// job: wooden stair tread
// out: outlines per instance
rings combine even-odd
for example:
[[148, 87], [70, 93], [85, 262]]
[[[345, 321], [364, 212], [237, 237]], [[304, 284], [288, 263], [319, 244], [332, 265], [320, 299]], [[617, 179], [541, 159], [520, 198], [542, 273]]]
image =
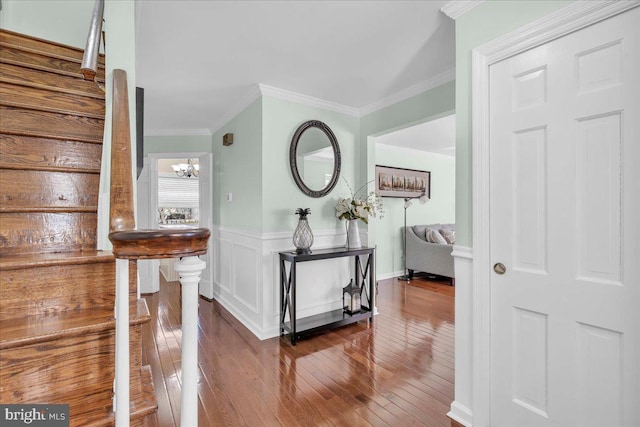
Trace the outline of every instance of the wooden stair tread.
[[[72, 60], [54, 55], [48, 55], [45, 53], [23, 48], [19, 46], [6, 45], [0, 42], [0, 62], [55, 74], [63, 75], [79, 79], [84, 79], [81, 69], [81, 62]], [[104, 68], [98, 68], [98, 73], [94, 79], [104, 85]]]
[[[0, 43], [4, 45], [13, 46], [17, 46], [44, 54], [75, 61], [81, 62], [84, 54], [83, 49], [51, 41], [15, 32], [8, 30], [0, 29]], [[103, 53], [98, 56], [98, 66], [103, 69], [105, 65], [105, 57]]]
[[[43, 315], [27, 316], [15, 319], [0, 320], [0, 350], [2, 350], [54, 340], [64, 337], [75, 336], [82, 336], [88, 334], [115, 329], [114, 311], [110, 309], [85, 309], [83, 310], [70, 310], [49, 315]], [[139, 325], [149, 320], [150, 316], [145, 301], [140, 298], [137, 302], [137, 313], [130, 313], [130, 325]]]
[[51, 112], [86, 117], [91, 117], [97, 119], [104, 119], [105, 115], [105, 103], [103, 99], [92, 98], [39, 88], [27, 87], [10, 83], [0, 82], [0, 104], [12, 107]]
[[88, 264], [102, 262], [113, 262], [115, 259], [111, 251], [87, 250], [86, 251], [64, 252], [40, 253], [28, 253], [6, 254], [0, 255], [0, 271], [57, 265]]
[[103, 144], [104, 119], [99, 119], [59, 113], [23, 109], [0, 105], [0, 115], [3, 119], [0, 123], [0, 132], [10, 134], [68, 140]]
[[99, 99], [105, 100], [105, 92], [99, 85], [94, 82], [79, 79], [78, 77], [74, 77], [52, 73], [44, 72], [12, 64], [0, 62], [0, 81], [27, 87], [37, 88]]

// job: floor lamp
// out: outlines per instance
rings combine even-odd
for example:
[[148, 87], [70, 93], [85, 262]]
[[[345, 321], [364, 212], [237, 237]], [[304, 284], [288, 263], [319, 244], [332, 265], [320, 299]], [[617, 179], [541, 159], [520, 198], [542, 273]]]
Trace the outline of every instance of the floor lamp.
[[429, 199], [423, 190], [422, 195], [413, 197], [408, 197], [404, 198], [404, 236], [403, 243], [404, 275], [399, 277], [398, 276], [398, 280], [407, 281], [411, 281], [412, 279], [408, 273], [406, 256], [407, 258], [407, 225], [406, 221], [407, 217], [407, 209], [412, 206], [411, 200], [415, 199], [419, 199], [419, 202], [422, 204], [426, 203]]

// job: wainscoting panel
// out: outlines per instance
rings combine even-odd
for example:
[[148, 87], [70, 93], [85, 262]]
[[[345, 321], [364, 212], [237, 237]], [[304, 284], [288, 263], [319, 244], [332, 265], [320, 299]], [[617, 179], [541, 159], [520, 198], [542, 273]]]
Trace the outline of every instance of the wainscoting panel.
[[459, 246], [454, 246], [452, 254], [454, 258], [455, 282], [455, 349], [456, 353], [455, 362], [455, 399], [448, 414], [450, 418], [463, 425], [468, 427], [472, 425], [473, 416], [472, 411], [472, 357], [473, 345], [472, 341], [473, 323], [473, 255], [472, 248]]
[[[260, 339], [265, 339], [278, 336], [279, 332], [280, 298], [279, 252], [293, 249], [292, 232], [263, 233], [220, 227], [214, 227], [212, 235], [212, 246], [214, 250], [214, 297]], [[353, 274], [353, 260], [345, 259], [334, 259], [298, 265], [298, 317], [304, 317], [341, 307], [342, 301], [341, 288], [348, 284]], [[338, 229], [314, 231], [314, 248], [325, 248], [343, 246], [346, 238], [344, 231]], [[367, 241], [366, 235], [362, 236], [363, 243]]]
[[259, 279], [258, 250], [254, 247], [250, 247], [236, 244], [233, 245], [232, 254], [233, 258], [232, 262], [233, 278], [232, 282], [233, 294], [234, 299], [245, 305], [245, 307], [257, 314], [258, 310], [257, 304], [258, 300], [258, 288], [257, 284], [261, 281]]

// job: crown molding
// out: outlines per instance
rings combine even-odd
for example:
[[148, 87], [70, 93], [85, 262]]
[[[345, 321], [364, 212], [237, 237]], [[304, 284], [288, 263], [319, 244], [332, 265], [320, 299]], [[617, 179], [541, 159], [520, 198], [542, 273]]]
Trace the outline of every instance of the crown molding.
[[316, 108], [332, 111], [359, 118], [363, 116], [409, 98], [446, 83], [455, 80], [455, 68], [445, 71], [427, 80], [421, 82], [381, 100], [368, 105], [362, 108], [358, 108], [336, 103], [311, 96], [263, 84], [257, 84], [238, 102], [210, 129], [210, 134], [215, 133], [256, 100], [263, 96], [267, 96]]
[[328, 101], [322, 99], [275, 87], [262, 84], [258, 85], [263, 96], [268, 96], [280, 99], [298, 103], [309, 106], [337, 112], [355, 117], [359, 117], [359, 109], [354, 107], [344, 105]]
[[144, 136], [211, 136], [212, 134], [211, 129], [144, 129]]
[[485, 0], [453, 0], [446, 4], [440, 9], [443, 13], [449, 17], [454, 20], [461, 16], [470, 10], [474, 8]]
[[640, 6], [640, 0], [592, 0], [588, 1], [576, 1], [557, 11], [519, 28], [512, 32], [499, 37], [483, 45], [473, 49], [472, 59], [474, 55], [486, 56], [489, 63], [494, 63], [547, 42], [551, 38], [558, 38], [589, 25], [636, 7]]
[[405, 100], [441, 85], [455, 80], [455, 68], [452, 68], [403, 90], [359, 109], [360, 117], [370, 114], [378, 110], [382, 109], [399, 102]]
[[228, 123], [237, 115], [246, 109], [251, 104], [262, 96], [260, 89], [260, 85], [254, 85], [246, 94], [225, 113], [219, 121], [214, 124], [211, 129], [211, 133], [215, 133]]

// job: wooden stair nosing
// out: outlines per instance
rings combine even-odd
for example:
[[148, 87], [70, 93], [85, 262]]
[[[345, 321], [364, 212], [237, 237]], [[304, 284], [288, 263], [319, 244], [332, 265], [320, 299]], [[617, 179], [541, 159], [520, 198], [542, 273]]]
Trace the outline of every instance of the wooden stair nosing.
[[0, 169], [23, 170], [35, 171], [52, 172], [73, 172], [91, 174], [100, 174], [100, 169], [78, 168], [68, 167], [58, 166], [60, 167], [52, 166], [35, 166], [15, 164], [5, 163], [2, 157], [0, 157]]
[[105, 101], [99, 99], [79, 96], [43, 89], [26, 87], [27, 90], [21, 90], [19, 86], [12, 84], [0, 82], [0, 105], [22, 109], [33, 110], [100, 119], [105, 119]]
[[54, 133], [34, 130], [16, 129], [2, 128], [0, 123], [0, 134], [11, 135], [26, 137], [30, 137], [50, 139], [56, 139], [62, 141], [68, 141], [85, 143], [96, 144], [103, 144], [103, 139], [81, 137], [70, 135], [58, 135]]
[[47, 207], [22, 207], [0, 206], [0, 213], [42, 213], [46, 212], [59, 213], [97, 213], [99, 207], [95, 206], [64, 207], [57, 207], [53, 206]]
[[[4, 29], [0, 29], [0, 43], [11, 45], [19, 46], [46, 53], [54, 51], [65, 52], [65, 54], [59, 53], [57, 55], [71, 58], [75, 60], [81, 61], [84, 55], [84, 50], [80, 48], [40, 38], [33, 36]], [[98, 54], [98, 66], [104, 68], [105, 64], [105, 58], [104, 54]]]
[[115, 263], [115, 258], [111, 251], [87, 250], [89, 251], [60, 252], [54, 253], [24, 253], [7, 255], [7, 254], [0, 255], [0, 271], [2, 271], [60, 265], [71, 265], [101, 263]]
[[2, 62], [0, 62], [0, 81], [25, 87], [29, 87], [65, 93], [102, 100], [106, 99], [104, 89], [94, 82], [55, 73], [43, 72], [20, 66]]
[[[0, 350], [4, 350], [57, 340], [58, 338], [72, 337], [113, 330], [115, 326], [114, 311], [107, 309], [99, 309], [71, 310], [53, 315], [46, 315], [30, 316], [18, 319], [12, 319], [0, 321], [1, 328], [3, 332], [0, 338]], [[143, 299], [136, 301], [137, 313], [130, 313], [130, 326], [140, 325], [150, 320], [150, 315]], [[46, 325], [42, 329], [36, 326]]]

